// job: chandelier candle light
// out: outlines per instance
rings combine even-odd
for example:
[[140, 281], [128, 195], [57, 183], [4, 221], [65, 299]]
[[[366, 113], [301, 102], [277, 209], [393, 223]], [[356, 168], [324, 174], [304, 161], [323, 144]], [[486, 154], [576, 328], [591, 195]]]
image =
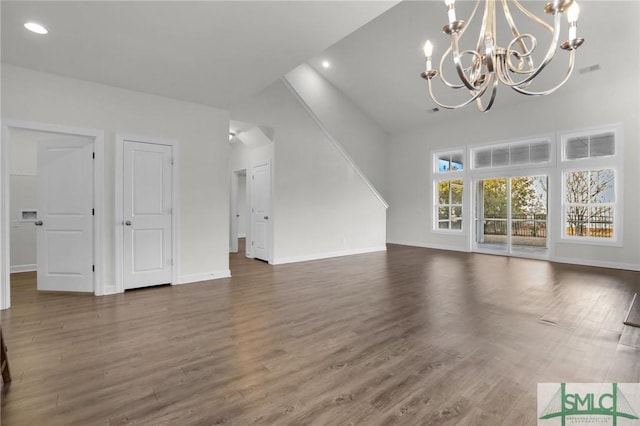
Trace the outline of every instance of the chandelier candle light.
[[[426, 59], [426, 70], [420, 74], [428, 83], [429, 94], [436, 104], [443, 108], [452, 109], [463, 107], [476, 100], [478, 110], [484, 112], [489, 111], [495, 99], [499, 82], [524, 95], [537, 96], [551, 94], [565, 83], [573, 72], [575, 50], [584, 43], [584, 38], [577, 38], [577, 24], [579, 8], [576, 0], [554, 0], [547, 3], [544, 8], [545, 13], [553, 15], [553, 27], [528, 10], [517, 0], [485, 0], [485, 6], [476, 49], [459, 51], [460, 38], [471, 23], [481, 1], [477, 0], [467, 24], [456, 18], [455, 0], [444, 0], [448, 10], [448, 24], [443, 27], [443, 32], [451, 37], [451, 44], [441, 59], [438, 71], [432, 67], [433, 44], [428, 40], [424, 45], [424, 52]], [[561, 15], [566, 12], [569, 25], [568, 30], [568, 40], [561, 43], [560, 47], [569, 52], [569, 61], [566, 75], [556, 86], [544, 91], [532, 91], [529, 86], [554, 57], [557, 50], [561, 31]], [[526, 33], [520, 34], [510, 10], [510, 3], [514, 6], [531, 21], [539, 25], [551, 34], [551, 41], [545, 56], [536, 67], [533, 56], [537, 46], [536, 36]], [[449, 105], [439, 102], [434, 95], [432, 88], [432, 79], [438, 75], [445, 86], [455, 89], [467, 89], [470, 97], [458, 105]], [[505, 47], [498, 46], [497, 34], [496, 7], [497, 2], [501, 3], [507, 25], [513, 37]], [[450, 54], [460, 83], [452, 83], [443, 76], [443, 65]], [[483, 105], [483, 95], [488, 92], [488, 102]]]

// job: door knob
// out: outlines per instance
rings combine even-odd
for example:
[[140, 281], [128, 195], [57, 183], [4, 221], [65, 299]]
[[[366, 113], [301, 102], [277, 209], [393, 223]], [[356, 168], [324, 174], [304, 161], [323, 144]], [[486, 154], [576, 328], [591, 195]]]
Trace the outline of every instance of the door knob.
[[268, 216], [264, 216], [264, 219], [267, 220], [268, 220], [269, 217]]
[[124, 225], [129, 226], [131, 226], [132, 222], [128, 220], [124, 222]]
[[43, 221], [39, 220], [38, 220], [34, 222], [35, 226], [43, 226]]

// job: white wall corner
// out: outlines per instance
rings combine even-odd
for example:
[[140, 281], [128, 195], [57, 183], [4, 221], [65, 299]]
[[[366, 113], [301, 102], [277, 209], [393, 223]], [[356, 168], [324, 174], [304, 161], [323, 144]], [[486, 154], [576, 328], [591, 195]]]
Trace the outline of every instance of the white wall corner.
[[96, 292], [96, 296], [103, 296], [121, 293], [123, 292], [118, 290], [115, 284], [112, 285], [104, 285], [102, 288], [101, 292]]
[[322, 253], [314, 254], [310, 255], [281, 258], [275, 258], [270, 264], [275, 265], [303, 262], [338, 257], [361, 254], [384, 251], [387, 250], [386, 246], [376, 246], [374, 247], [370, 247], [358, 249], [341, 251]]
[[229, 269], [225, 270], [213, 271], [208, 273], [184, 275], [180, 276], [176, 284], [179, 285], [200, 282], [204, 281], [213, 280], [231, 277], [231, 273]]
[[36, 271], [37, 264], [28, 264], [26, 265], [13, 265], [9, 268], [11, 273], [30, 272]]

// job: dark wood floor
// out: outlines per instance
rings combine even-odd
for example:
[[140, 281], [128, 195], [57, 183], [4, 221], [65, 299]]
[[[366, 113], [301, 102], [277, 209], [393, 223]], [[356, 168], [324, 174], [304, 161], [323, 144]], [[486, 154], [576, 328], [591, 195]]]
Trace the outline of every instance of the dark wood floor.
[[2, 390], [2, 425], [250, 425], [339, 425], [535, 425], [537, 382], [640, 382], [640, 330], [621, 324], [634, 292], [640, 291], [640, 273], [476, 254], [457, 253], [390, 245], [389, 251], [275, 267], [234, 254], [231, 258], [232, 278], [181, 286], [152, 288], [103, 297], [35, 292], [33, 273], [13, 275], [13, 307], [1, 314], [14, 381]]

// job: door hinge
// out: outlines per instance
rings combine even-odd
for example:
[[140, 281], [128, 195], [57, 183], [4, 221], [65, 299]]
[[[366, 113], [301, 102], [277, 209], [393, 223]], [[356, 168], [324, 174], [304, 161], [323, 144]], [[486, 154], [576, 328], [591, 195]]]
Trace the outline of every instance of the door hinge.
[[173, 167], [174, 163], [174, 159], [172, 156], [171, 160], [171, 164]]
[[92, 271], [95, 272], [95, 265], [92, 265]]
[[95, 159], [95, 152], [92, 153], [92, 158]]
[[95, 216], [95, 210], [96, 209], [92, 208], [92, 216]]
[[252, 239], [251, 244], [253, 246], [254, 246], [254, 242]]

